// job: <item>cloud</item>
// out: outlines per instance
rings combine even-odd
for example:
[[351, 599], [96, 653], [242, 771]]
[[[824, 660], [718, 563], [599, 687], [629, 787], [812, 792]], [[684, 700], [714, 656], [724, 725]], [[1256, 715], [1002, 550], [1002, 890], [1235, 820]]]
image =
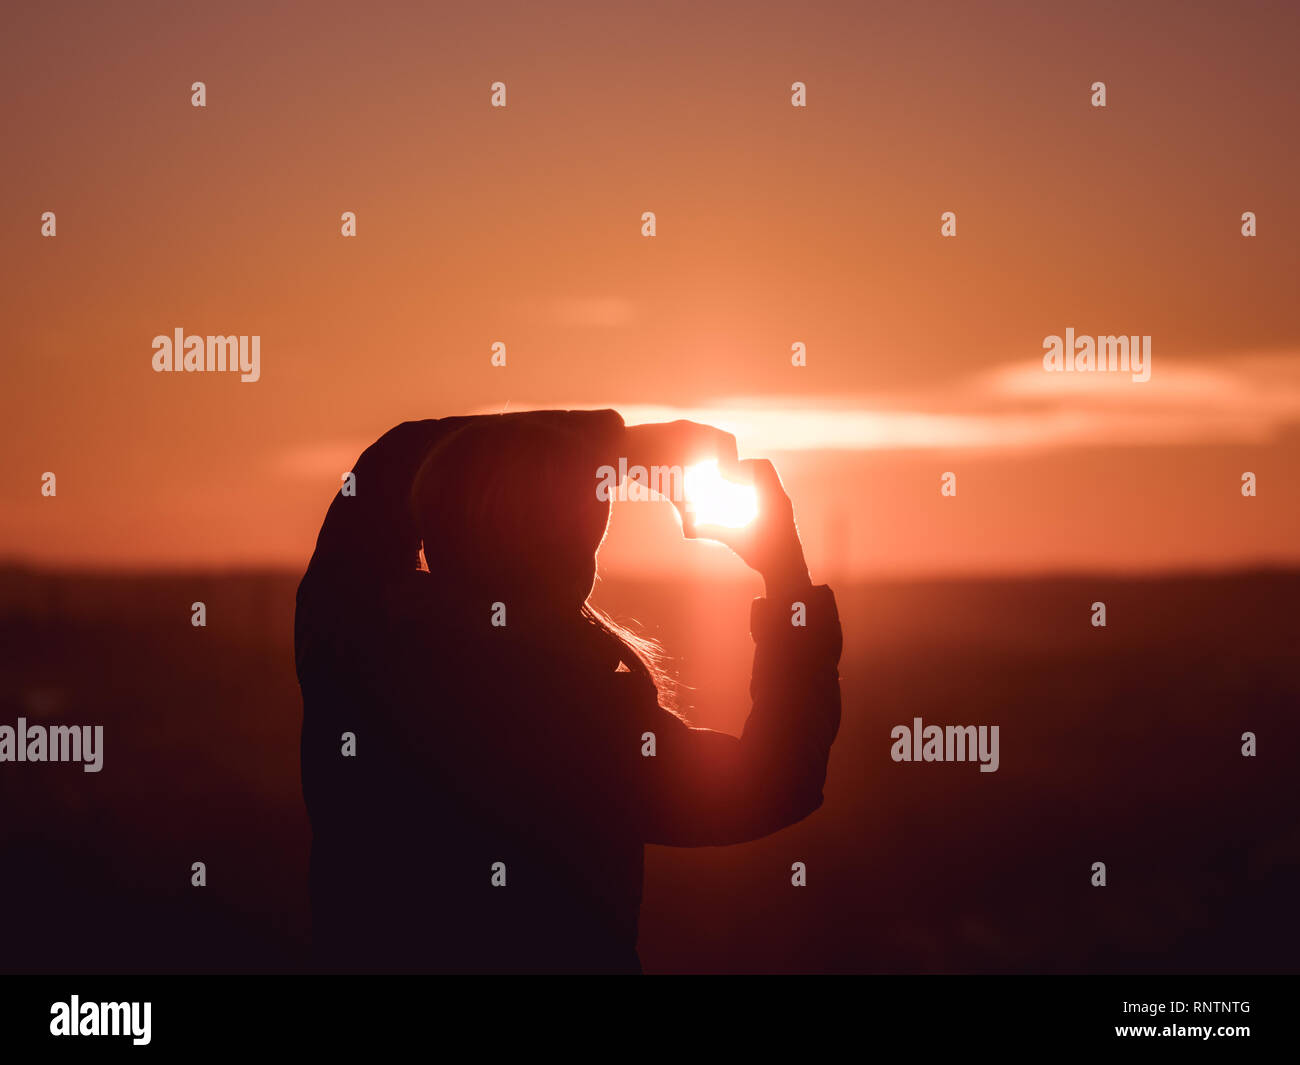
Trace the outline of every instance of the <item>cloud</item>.
[[372, 443], [373, 439], [356, 438], [317, 441], [292, 447], [281, 452], [272, 461], [273, 474], [293, 479], [304, 479], [315, 480], [332, 478], [337, 483], [343, 473], [351, 469], [358, 456]]
[[599, 403], [539, 402], [532, 407], [615, 407], [629, 424], [685, 418], [719, 426], [737, 435], [743, 450], [784, 451], [809, 450], [970, 449], [1015, 450], [1111, 445], [1150, 446], [1266, 443], [1300, 422], [1300, 358], [1293, 355], [1235, 356], [1216, 365], [1155, 361], [1150, 381], [1138, 384], [1126, 373], [1047, 373], [1039, 360], [1004, 364], [938, 388], [905, 393], [787, 397], [732, 397], [696, 405], [624, 403], [614, 399]]
[[631, 300], [616, 298], [582, 298], [556, 301], [551, 307], [553, 320], [562, 325], [586, 328], [611, 328], [629, 324], [634, 317], [635, 309]]
[[[1290, 427], [1300, 426], [1300, 355], [1267, 354], [1234, 357], [1217, 364], [1155, 362], [1150, 381], [1137, 384], [1126, 374], [1045, 372], [1039, 360], [1003, 364], [942, 386], [897, 394], [733, 397], [692, 405], [650, 404], [617, 400], [511, 402], [510, 410], [614, 407], [629, 424], [686, 419], [716, 425], [736, 435], [743, 454], [815, 450], [860, 451], [958, 449], [1018, 452], [1056, 448], [1114, 446], [1261, 445], [1276, 439]], [[372, 441], [356, 438], [311, 442], [285, 450], [273, 460], [273, 472], [293, 479], [336, 480]], [[474, 413], [502, 413], [499, 406]]]

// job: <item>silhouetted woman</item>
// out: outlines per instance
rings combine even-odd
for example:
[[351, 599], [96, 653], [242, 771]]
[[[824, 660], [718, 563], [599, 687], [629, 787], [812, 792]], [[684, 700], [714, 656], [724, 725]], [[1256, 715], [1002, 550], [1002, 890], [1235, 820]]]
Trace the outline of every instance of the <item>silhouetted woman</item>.
[[[789, 502], [769, 462], [736, 463], [733, 438], [690, 422], [626, 427], [617, 413], [550, 411], [405, 423], [386, 434], [357, 461], [352, 492], [335, 497], [298, 596], [295, 649], [304, 702], [302, 781], [314, 832], [311, 874], [314, 939], [322, 965], [339, 970], [534, 972], [635, 972], [644, 844], [719, 845], [756, 839], [798, 821], [820, 805], [830, 747], [838, 729], [840, 631], [832, 593], [810, 583]], [[752, 603], [753, 707], [741, 738], [688, 726], [660, 705], [648, 649], [587, 604], [611, 505], [597, 497], [598, 468], [629, 464], [679, 466], [710, 457], [755, 483], [760, 515], [744, 530], [689, 530], [725, 541], [766, 579], [766, 597]]]

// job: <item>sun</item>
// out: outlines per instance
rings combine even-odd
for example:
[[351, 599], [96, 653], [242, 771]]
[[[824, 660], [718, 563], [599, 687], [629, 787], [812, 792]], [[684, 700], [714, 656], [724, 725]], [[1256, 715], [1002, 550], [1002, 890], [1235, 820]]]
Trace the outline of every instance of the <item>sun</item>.
[[709, 461], [686, 468], [684, 476], [684, 489], [687, 508], [697, 525], [713, 525], [736, 528], [747, 525], [758, 513], [757, 493], [752, 486], [732, 482], [722, 476], [715, 461]]

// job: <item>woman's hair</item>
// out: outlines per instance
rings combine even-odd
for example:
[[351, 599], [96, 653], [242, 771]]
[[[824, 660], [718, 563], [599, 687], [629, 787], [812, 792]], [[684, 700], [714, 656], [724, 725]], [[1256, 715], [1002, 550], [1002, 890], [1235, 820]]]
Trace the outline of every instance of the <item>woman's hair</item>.
[[675, 710], [676, 688], [665, 666], [665, 657], [658, 643], [619, 624], [587, 600], [596, 577], [596, 554], [608, 527], [610, 503], [596, 495], [598, 460], [589, 439], [551, 420], [531, 419], [524, 415], [487, 415], [453, 432], [429, 452], [414, 478], [409, 502], [430, 574], [450, 596], [491, 595], [491, 600], [537, 602], [586, 621], [620, 646], [627, 669], [643, 673], [655, 685], [666, 708]]
[[657, 691], [660, 705], [685, 722], [686, 718], [680, 703], [681, 684], [669, 666], [669, 657], [657, 641], [622, 624], [592, 603], [588, 602], [583, 605], [583, 616], [618, 643], [627, 654], [623, 656], [624, 664], [632, 671], [642, 671]]

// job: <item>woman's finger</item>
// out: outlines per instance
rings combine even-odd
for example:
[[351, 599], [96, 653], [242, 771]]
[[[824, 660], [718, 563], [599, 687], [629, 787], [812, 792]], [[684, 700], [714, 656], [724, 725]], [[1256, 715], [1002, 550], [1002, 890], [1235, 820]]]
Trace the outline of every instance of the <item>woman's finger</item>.
[[792, 512], [792, 508], [778, 473], [770, 460], [764, 459], [737, 460], [729, 469], [720, 466], [720, 472], [729, 479], [752, 486], [755, 490], [760, 504], [760, 509], [770, 514], [782, 514], [788, 509]]

